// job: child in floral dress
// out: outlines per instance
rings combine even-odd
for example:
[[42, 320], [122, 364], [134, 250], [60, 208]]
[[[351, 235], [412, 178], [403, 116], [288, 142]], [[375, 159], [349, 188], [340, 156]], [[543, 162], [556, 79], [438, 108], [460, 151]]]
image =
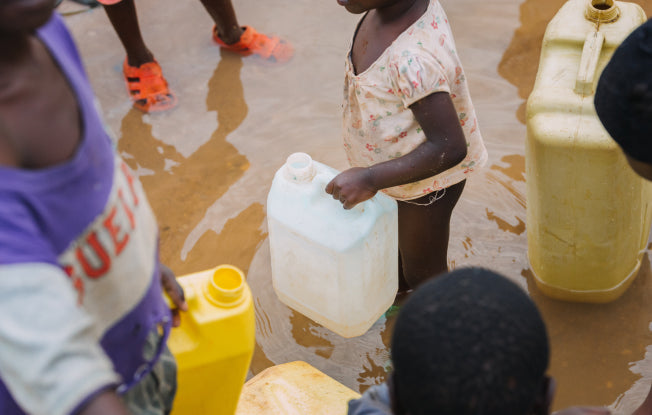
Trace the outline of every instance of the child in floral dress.
[[488, 160], [464, 74], [445, 12], [437, 0], [337, 0], [351, 13], [365, 13], [357, 27], [346, 63], [343, 127], [345, 152], [352, 167], [334, 178], [325, 189], [347, 209], [372, 197], [380, 190], [398, 201], [399, 216], [400, 292], [406, 292], [428, 279], [448, 270], [447, 253], [451, 213], [463, 190], [466, 178]]

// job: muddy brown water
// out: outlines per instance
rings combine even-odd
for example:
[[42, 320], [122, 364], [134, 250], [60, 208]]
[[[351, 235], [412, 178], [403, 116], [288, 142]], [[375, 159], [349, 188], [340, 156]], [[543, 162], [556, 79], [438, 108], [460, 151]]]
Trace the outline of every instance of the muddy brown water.
[[[358, 392], [384, 380], [389, 362], [388, 348], [392, 322], [382, 318], [363, 336], [353, 339], [341, 338], [279, 302], [272, 288], [265, 211], [266, 198], [273, 175], [291, 152], [306, 151], [317, 160], [343, 170], [346, 166], [340, 134], [344, 56], [357, 19], [332, 1], [234, 0], [240, 23], [283, 36], [295, 45], [297, 55], [290, 63], [278, 66], [221, 52], [210, 40], [211, 22], [198, 0], [137, 0], [143, 34], [179, 99], [179, 107], [166, 113], [147, 115], [131, 109], [120, 70], [125, 55], [101, 8], [65, 18], [77, 40], [90, 77], [120, 153], [140, 176], [160, 223], [161, 258], [179, 275], [227, 263], [243, 268], [255, 296], [257, 344], [249, 375], [257, 374], [268, 366], [303, 359]], [[541, 309], [549, 329], [552, 351], [550, 373], [559, 382], [554, 408], [578, 404], [613, 405], [617, 412], [629, 413], [646, 394], [652, 377], [652, 334], [651, 267], [647, 258], [634, 284], [618, 301], [605, 305], [570, 304], [549, 299], [536, 290], [526, 257], [524, 145], [524, 103], [533, 87], [544, 29], [564, 1], [466, 0], [443, 0], [467, 75], [483, 135], [490, 154], [488, 166], [470, 179], [453, 216], [449, 255], [451, 266], [484, 265], [503, 273], [527, 290]], [[650, 15], [652, 1], [638, 1]], [[74, 7], [64, 2], [62, 10]]]

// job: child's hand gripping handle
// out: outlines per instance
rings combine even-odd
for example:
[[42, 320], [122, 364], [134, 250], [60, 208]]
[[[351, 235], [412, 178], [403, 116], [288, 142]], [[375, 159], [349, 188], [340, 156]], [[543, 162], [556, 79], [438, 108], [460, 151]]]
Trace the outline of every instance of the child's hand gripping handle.
[[177, 280], [172, 270], [163, 264], [160, 264], [160, 271], [161, 283], [163, 290], [165, 300], [172, 311], [172, 318], [173, 316], [172, 325], [175, 327], [179, 326], [180, 322], [180, 311], [188, 311], [188, 306], [183, 289]]
[[355, 207], [359, 212], [365, 211], [365, 202], [370, 199], [379, 191], [372, 185], [371, 174], [367, 168], [354, 167], [343, 172], [336, 176], [325, 185], [325, 193], [332, 195], [333, 199], [340, 201], [345, 209], [351, 209]]

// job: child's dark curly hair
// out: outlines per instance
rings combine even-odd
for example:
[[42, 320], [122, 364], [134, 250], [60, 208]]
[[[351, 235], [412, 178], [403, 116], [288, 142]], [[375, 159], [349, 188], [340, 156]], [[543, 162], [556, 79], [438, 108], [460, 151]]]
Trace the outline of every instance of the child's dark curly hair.
[[393, 383], [398, 406], [411, 415], [490, 415], [525, 414], [531, 411], [542, 389], [549, 360], [548, 338], [544, 323], [537, 308], [525, 291], [506, 278], [489, 270], [478, 268], [463, 268], [436, 278], [424, 284], [409, 298], [398, 316], [393, 334], [391, 354], [394, 366]]

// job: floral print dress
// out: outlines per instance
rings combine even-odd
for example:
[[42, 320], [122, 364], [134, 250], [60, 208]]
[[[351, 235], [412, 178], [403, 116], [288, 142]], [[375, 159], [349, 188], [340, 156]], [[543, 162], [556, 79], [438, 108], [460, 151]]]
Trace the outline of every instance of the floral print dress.
[[450, 94], [467, 142], [468, 156], [458, 165], [433, 177], [383, 190], [388, 195], [398, 200], [415, 199], [458, 183], [467, 178], [469, 174], [486, 163], [487, 152], [482, 139], [463, 69], [455, 48], [454, 39], [445, 13], [438, 0], [431, 0], [426, 12], [394, 41], [368, 69], [356, 76], [350, 57], [351, 51], [347, 54], [344, 94], [343, 134], [345, 151], [352, 167], [366, 167], [402, 156], [412, 151], [425, 141], [426, 137], [409, 106], [433, 93], [443, 91]]

